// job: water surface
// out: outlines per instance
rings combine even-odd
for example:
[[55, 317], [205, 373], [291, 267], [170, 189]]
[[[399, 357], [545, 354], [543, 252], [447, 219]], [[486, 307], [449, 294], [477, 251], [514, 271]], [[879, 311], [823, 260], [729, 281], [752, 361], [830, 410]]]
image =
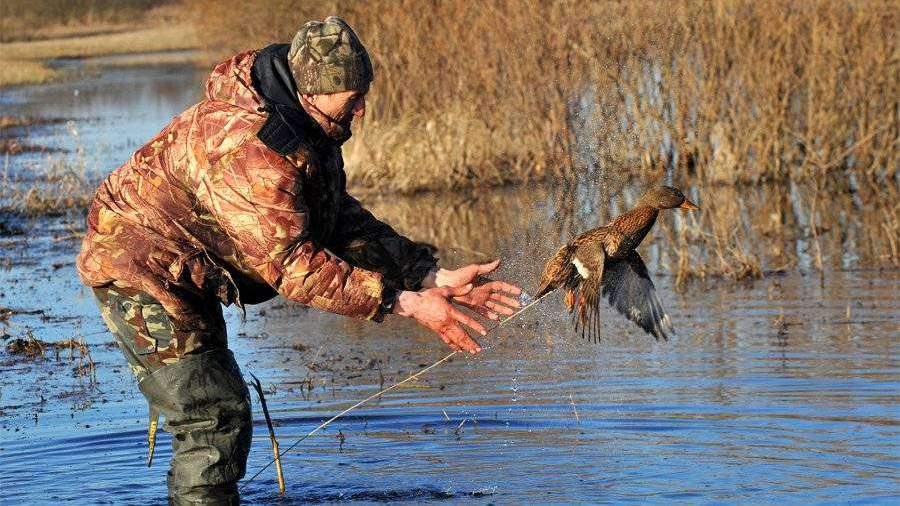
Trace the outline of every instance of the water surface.
[[[664, 267], [673, 260], [662, 232], [643, 250], [679, 336], [660, 344], [608, 310], [601, 344], [582, 342], [572, 330], [556, 295], [484, 341], [494, 347], [476, 358], [460, 357], [349, 416], [302, 443], [284, 461], [288, 493], [279, 498], [271, 469], [247, 485], [243, 499], [250, 504], [335, 502], [616, 503], [629, 502], [855, 502], [894, 503], [898, 501], [900, 349], [900, 271], [867, 269], [863, 253], [845, 263], [845, 241], [833, 244], [835, 265], [822, 275], [809, 270], [810, 244], [784, 237], [784, 253], [800, 267], [753, 282], [698, 285], [678, 293]], [[79, 241], [67, 240], [74, 217], [26, 221], [5, 217], [22, 234], [0, 237], [0, 306], [43, 313], [14, 315], [0, 327], [4, 343], [29, 331], [46, 342], [84, 336], [96, 365], [97, 385], [78, 373], [79, 357], [49, 352], [43, 361], [22, 361], [0, 350], [0, 486], [8, 503], [164, 504], [165, 471], [170, 452], [168, 435], [163, 434], [152, 469], [145, 466], [146, 407], [87, 290], [78, 284], [73, 263]], [[438, 340], [410, 323], [394, 318], [381, 325], [344, 319], [277, 300], [247, 310], [227, 309], [230, 344], [243, 370], [261, 377], [283, 448], [351, 403], [434, 362], [448, 352]], [[439, 245], [447, 265], [495, 255], [505, 260], [501, 275], [532, 289], [542, 261], [560, 241], [634, 201], [635, 191], [628, 188], [610, 209], [600, 208], [589, 192], [560, 199], [560, 190], [538, 187], [465, 194], [364, 199], [383, 217], [411, 235]], [[73, 127], [91, 167], [108, 172], [199, 95], [202, 73], [189, 66], [108, 69], [77, 82], [3, 91], [3, 113], [72, 118], [73, 126], [36, 129], [32, 142], [71, 148]], [[272, 455], [256, 405], [257, 425], [248, 471], [253, 475]], [[10, 170], [24, 170], [38, 158], [12, 157]], [[685, 216], [663, 216], [660, 232]], [[707, 193], [706, 200], [729, 197]]]

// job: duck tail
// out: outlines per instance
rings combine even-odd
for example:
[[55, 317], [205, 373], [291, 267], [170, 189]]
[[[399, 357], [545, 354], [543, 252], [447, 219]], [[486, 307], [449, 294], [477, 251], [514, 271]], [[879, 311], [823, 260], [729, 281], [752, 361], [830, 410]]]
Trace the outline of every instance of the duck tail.
[[546, 264], [541, 279], [540, 287], [535, 297], [540, 297], [561, 286], [570, 278], [574, 268], [572, 260], [575, 253], [576, 247], [571, 244], [566, 244], [557, 251]]

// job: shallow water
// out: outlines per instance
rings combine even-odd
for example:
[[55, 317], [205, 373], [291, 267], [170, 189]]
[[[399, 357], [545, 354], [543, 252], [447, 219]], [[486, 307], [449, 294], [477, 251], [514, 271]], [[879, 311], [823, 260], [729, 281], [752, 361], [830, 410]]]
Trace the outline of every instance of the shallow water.
[[[433, 501], [490, 503], [711, 502], [898, 502], [900, 366], [900, 272], [861, 269], [773, 275], [751, 284], [719, 285], [678, 293], [655, 266], [666, 262], [664, 242], [657, 240], [644, 251], [679, 334], [669, 342], [657, 343], [608, 310], [601, 344], [582, 342], [574, 335], [556, 295], [486, 340], [495, 347], [475, 358], [459, 357], [300, 443], [284, 461], [288, 492], [279, 498], [272, 469], [247, 485], [243, 499], [250, 504], [347, 501], [360, 503]], [[152, 469], [145, 468], [145, 405], [73, 267], [78, 241], [68, 240], [70, 218], [9, 221], [25, 234], [0, 237], [0, 306], [45, 313], [13, 315], [0, 331], [17, 338], [29, 329], [46, 342], [84, 335], [96, 365], [97, 385], [77, 373], [78, 357], [49, 352], [43, 361], [21, 361], [0, 350], [0, 487], [8, 503], [163, 504], [170, 439], [163, 433]], [[283, 449], [351, 403], [445, 356], [444, 345], [409, 323], [393, 319], [381, 325], [347, 320], [276, 300], [248, 309], [245, 321], [233, 307], [227, 310], [230, 343], [243, 370], [261, 377]], [[86, 154], [101, 171], [115, 166], [197, 95], [201, 74], [186, 66], [112, 69], [79, 82], [3, 92], [3, 113], [72, 117]], [[490, 195], [366, 199], [384, 218], [441, 247], [448, 262], [493, 254], [505, 260], [501, 275], [531, 288], [541, 261], [570, 229], [559, 225], [559, 207], [548, 202], [544, 188], [490, 191]], [[249, 475], [267, 462], [271, 454], [259, 408]], [[56, 126], [38, 129], [39, 143], [66, 147], [67, 133]], [[577, 205], [570, 228], [582, 229], [596, 212], [586, 201]], [[11, 160], [13, 169], [25, 167], [28, 156]]]
[[[134, 150], [153, 136], [175, 115], [202, 96], [202, 85], [208, 72], [183, 64], [122, 67], [110, 72], [91, 64], [84, 65], [74, 61], [62, 61], [57, 64], [74, 72], [80, 70], [85, 76], [79, 79], [37, 86], [16, 87], [0, 90], [0, 107], [3, 115], [46, 118], [64, 121], [51, 125], [27, 127], [29, 144], [80, 153], [78, 162], [89, 171], [97, 170], [104, 172], [121, 165]], [[16, 175], [45, 159], [46, 155], [38, 152], [18, 156], [7, 168], [11, 175]], [[3, 134], [16, 135], [25, 129], [19, 128]]]

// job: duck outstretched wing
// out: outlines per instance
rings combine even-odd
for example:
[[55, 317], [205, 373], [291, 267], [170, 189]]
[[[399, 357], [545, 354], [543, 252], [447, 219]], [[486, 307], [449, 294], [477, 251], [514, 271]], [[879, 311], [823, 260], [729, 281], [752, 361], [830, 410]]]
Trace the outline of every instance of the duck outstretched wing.
[[607, 260], [602, 279], [602, 294], [616, 310], [634, 322], [658, 340], [661, 338], [666, 340], [674, 334], [670, 318], [663, 308], [645, 264], [638, 252], [632, 251], [626, 257], [616, 260]]
[[598, 241], [586, 241], [577, 246], [571, 261], [574, 268], [573, 273], [565, 285], [567, 294], [566, 300], [575, 323], [576, 332], [580, 331], [582, 337], [596, 342], [600, 341], [601, 327], [600, 304], [602, 300], [601, 287], [606, 259], [606, 255], [602, 244]]
[[575, 249], [570, 243], [560, 248], [546, 263], [540, 282], [540, 286], [535, 296], [537, 298], [541, 297], [547, 293], [561, 286], [565, 285], [567, 281], [572, 275], [573, 268], [572, 259]]

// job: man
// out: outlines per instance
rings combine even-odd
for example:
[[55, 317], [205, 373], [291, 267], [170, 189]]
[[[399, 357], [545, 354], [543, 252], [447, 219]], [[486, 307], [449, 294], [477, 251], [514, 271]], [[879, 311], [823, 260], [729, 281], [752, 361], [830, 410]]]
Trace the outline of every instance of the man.
[[497, 268], [498, 262], [452, 270], [439, 269], [429, 246], [412, 242], [375, 218], [346, 192], [340, 145], [350, 137], [352, 120], [365, 114], [365, 99], [373, 74], [369, 56], [354, 31], [338, 17], [305, 24], [290, 43], [239, 54], [215, 67], [206, 85], [206, 98], [182, 113], [105, 180], [96, 193], [88, 218], [88, 229], [77, 264], [83, 282], [92, 287], [105, 320], [119, 344], [150, 406], [151, 422], [162, 412], [173, 438], [174, 453], [167, 479], [171, 503], [237, 503], [237, 481], [243, 476], [252, 435], [249, 394], [227, 343], [221, 304], [256, 304], [280, 294], [296, 302], [342, 315], [379, 321], [391, 313], [414, 319], [440, 336], [451, 348], [476, 353], [481, 349], [462, 327], [485, 334], [482, 325], [450, 304], [456, 303], [494, 320], [518, 307], [519, 288], [496, 280], [473, 288], [476, 278]]

